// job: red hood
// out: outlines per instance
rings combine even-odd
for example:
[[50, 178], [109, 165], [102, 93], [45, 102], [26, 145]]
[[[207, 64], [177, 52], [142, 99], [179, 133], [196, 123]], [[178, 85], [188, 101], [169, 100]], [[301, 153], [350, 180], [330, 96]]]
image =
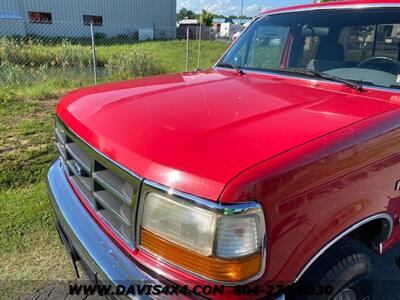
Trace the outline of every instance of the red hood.
[[76, 134], [104, 154], [141, 176], [176, 189], [210, 199], [217, 200], [226, 184], [241, 172], [260, 162], [351, 124], [397, 107], [393, 104], [359, 95], [347, 88], [340, 87], [350, 93], [328, 90], [312, 86], [312, 81], [307, 81], [307, 85], [300, 85], [299, 81], [263, 75], [250, 74], [242, 76], [230, 71], [210, 71], [198, 73], [169, 75], [110, 84], [75, 91], [64, 97], [57, 107], [57, 114]]

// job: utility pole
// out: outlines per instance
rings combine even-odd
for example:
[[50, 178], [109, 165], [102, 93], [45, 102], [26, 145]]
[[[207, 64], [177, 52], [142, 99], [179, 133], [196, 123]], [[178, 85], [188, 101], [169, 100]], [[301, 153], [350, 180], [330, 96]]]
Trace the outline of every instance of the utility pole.
[[243, 24], [243, 12], [244, 4], [244, 0], [241, 0], [241, 11], [240, 20], [242, 26]]

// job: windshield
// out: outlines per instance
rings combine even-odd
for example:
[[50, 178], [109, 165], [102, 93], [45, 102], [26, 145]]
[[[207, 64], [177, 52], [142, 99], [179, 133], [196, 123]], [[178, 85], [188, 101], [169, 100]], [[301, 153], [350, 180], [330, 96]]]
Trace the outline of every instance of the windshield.
[[219, 64], [234, 65], [245, 70], [271, 71], [275, 72], [285, 68], [307, 69], [320, 72], [366, 85], [370, 85], [391, 88], [400, 88], [400, 9], [394, 8], [387, 9], [319, 10], [314, 11], [280, 14], [262, 17], [254, 22], [241, 36], [221, 60]]

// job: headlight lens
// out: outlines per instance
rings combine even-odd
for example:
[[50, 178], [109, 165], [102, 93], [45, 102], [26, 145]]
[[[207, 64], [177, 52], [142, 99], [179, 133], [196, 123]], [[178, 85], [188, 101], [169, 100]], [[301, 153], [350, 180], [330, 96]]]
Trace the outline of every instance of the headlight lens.
[[154, 192], [150, 192], [145, 195], [142, 216], [140, 238], [141, 247], [171, 263], [214, 281], [232, 283], [246, 280], [255, 277], [262, 269], [264, 261], [263, 252], [263, 244], [265, 229], [263, 216], [261, 208], [254, 203], [240, 206], [215, 206], [209, 207], [190, 201]]
[[216, 217], [214, 213], [207, 211], [203, 209], [174, 201], [166, 197], [161, 196], [154, 193], [149, 193], [145, 200], [144, 211], [142, 223], [142, 227], [170, 241], [194, 251], [207, 256], [212, 254], [212, 250], [215, 228]]
[[216, 242], [217, 246], [216, 251], [216, 256], [223, 258], [235, 258], [252, 254], [258, 251], [261, 245], [259, 230], [260, 226], [257, 214], [248, 216], [227, 216], [219, 218], [218, 222]]

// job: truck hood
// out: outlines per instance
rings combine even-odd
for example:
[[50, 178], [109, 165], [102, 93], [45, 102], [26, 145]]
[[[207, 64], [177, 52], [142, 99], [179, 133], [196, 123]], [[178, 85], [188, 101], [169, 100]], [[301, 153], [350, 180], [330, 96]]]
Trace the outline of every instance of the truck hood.
[[263, 161], [310, 141], [357, 122], [397, 107], [393, 104], [364, 96], [346, 87], [339, 86], [342, 91], [327, 90], [317, 86], [315, 82], [256, 74], [240, 75], [230, 71], [211, 70], [202, 72], [168, 75], [103, 85], [74, 91], [63, 98], [57, 108], [57, 115], [69, 128], [89, 144], [107, 156], [140, 176], [178, 190], [216, 201], [228, 182], [243, 171]]

